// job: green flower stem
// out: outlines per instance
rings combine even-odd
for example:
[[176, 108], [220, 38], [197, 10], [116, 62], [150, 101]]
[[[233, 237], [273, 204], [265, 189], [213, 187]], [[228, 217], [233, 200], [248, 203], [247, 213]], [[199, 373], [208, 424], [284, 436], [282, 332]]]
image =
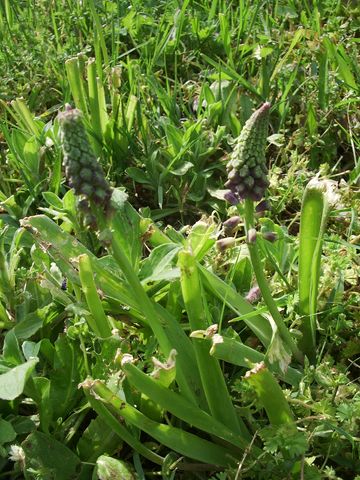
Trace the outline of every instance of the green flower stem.
[[[295, 358], [301, 363], [303, 362], [303, 356], [297, 347], [286, 326], [273, 298], [267, 281], [265, 276], [263, 267], [256, 242], [256, 240], [252, 243], [248, 242], [248, 247], [252, 264], [256, 279], [264, 300], [283, 340], [290, 349]], [[249, 199], [245, 199], [245, 228], [247, 234], [250, 229], [254, 228], [254, 202]]]
[[192, 345], [178, 322], [167, 319], [164, 314], [159, 315], [158, 306], [154, 305], [152, 301], [148, 296], [127, 257], [121, 245], [121, 239], [115, 228], [112, 233], [111, 250], [114, 258], [120, 267], [125, 277], [132, 292], [132, 296], [137, 299], [138, 308], [142, 313], [158, 341], [163, 354], [168, 356], [173, 348], [176, 348], [178, 355], [177, 361], [176, 378], [180, 388], [187, 398], [192, 400], [196, 404], [203, 405], [204, 401], [200, 378], [195, 359], [192, 355], [191, 349]]
[[113, 232], [112, 237], [111, 248], [114, 259], [116, 260], [122, 271], [132, 291], [134, 297], [137, 298], [137, 302], [140, 310], [151, 327], [160, 345], [161, 349], [165, 355], [169, 355], [172, 347], [156, 312], [152, 302], [147, 295], [140, 281], [121, 246], [121, 243], [117, 237], [116, 232]]
[[90, 259], [88, 255], [84, 254], [79, 256], [79, 275], [82, 286], [91, 315], [87, 319], [89, 325], [96, 335], [102, 338], [107, 338], [111, 336], [111, 326], [105, 314], [100, 298], [99, 298], [94, 280], [93, 272]]

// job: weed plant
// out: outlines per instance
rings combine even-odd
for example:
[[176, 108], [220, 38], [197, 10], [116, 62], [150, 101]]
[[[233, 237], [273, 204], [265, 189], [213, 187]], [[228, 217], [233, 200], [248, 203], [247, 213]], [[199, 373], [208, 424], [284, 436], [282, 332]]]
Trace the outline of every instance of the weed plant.
[[[359, 300], [359, 124], [358, 7], [354, 3], [331, 0], [307, 2], [142, 1], [4, 0], [0, 6], [0, 163], [0, 478], [53, 479], [270, 479], [360, 479]], [[258, 111], [267, 114], [263, 127], [256, 129]]]

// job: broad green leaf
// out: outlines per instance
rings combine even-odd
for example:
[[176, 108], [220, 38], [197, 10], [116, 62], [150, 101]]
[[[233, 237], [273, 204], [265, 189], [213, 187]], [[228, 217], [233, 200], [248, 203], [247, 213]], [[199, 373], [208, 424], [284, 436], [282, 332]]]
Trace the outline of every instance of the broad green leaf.
[[97, 470], [97, 474], [100, 480], [111, 480], [115, 479], [128, 480], [137, 480], [130, 466], [126, 463], [120, 460], [110, 457], [106, 455], [102, 455], [96, 460]]
[[[227, 426], [230, 430], [246, 437], [248, 433], [244, 424], [237, 416], [228, 391], [224, 376], [218, 361], [213, 357], [210, 356], [208, 342], [200, 342], [194, 339], [194, 349], [203, 387], [210, 412], [215, 419]], [[181, 272], [181, 276], [180, 280], [183, 300], [188, 315], [190, 326], [192, 331], [202, 329], [206, 330], [210, 325], [207, 313], [208, 309], [200, 278], [199, 272], [195, 257], [190, 250], [183, 249], [179, 254], [178, 258], [178, 262]]]
[[35, 137], [30, 137], [27, 141], [24, 146], [23, 152], [24, 158], [24, 162], [26, 163], [27, 167], [31, 173], [32, 178], [34, 185], [38, 182], [39, 166], [40, 161], [39, 150], [39, 146], [38, 142]]
[[207, 270], [205, 267], [199, 266], [199, 270], [202, 278], [203, 283], [206, 289], [221, 300], [240, 316], [254, 313], [254, 315], [250, 318], [243, 318], [246, 324], [266, 347], [270, 344], [272, 336], [272, 327], [266, 318], [256, 314], [254, 309], [249, 302], [248, 302], [230, 286], [213, 273]]
[[50, 380], [49, 403], [53, 413], [53, 418], [57, 419], [60, 417], [64, 418], [70, 410], [74, 407], [81, 396], [78, 385], [82, 378], [83, 370], [83, 355], [76, 345], [64, 335], [60, 335], [55, 343], [55, 354], [53, 368], [49, 376]]
[[136, 182], [142, 184], [151, 184], [150, 179], [148, 175], [142, 170], [140, 168], [134, 167], [128, 167], [125, 173]]
[[320, 274], [320, 267], [323, 238], [329, 213], [331, 208], [331, 203], [337, 200], [334, 191], [334, 185], [329, 181], [321, 181], [314, 179], [308, 185], [305, 190], [302, 203], [300, 222], [299, 247], [299, 306], [300, 314], [303, 316], [301, 329], [303, 334], [300, 344], [301, 348], [311, 361], [315, 361], [316, 329], [316, 324], [317, 302]]
[[38, 361], [38, 358], [33, 358], [22, 364], [18, 366], [7, 371], [7, 372], [0, 375], [0, 399], [7, 400], [13, 400], [23, 393], [27, 379], [29, 378], [36, 365]]
[[[221, 336], [217, 334], [212, 337], [212, 346], [210, 352], [215, 358], [228, 362], [232, 364], [244, 367], [249, 367], [249, 364], [263, 361], [267, 364], [268, 362], [266, 356], [262, 353], [232, 338]], [[276, 365], [267, 365], [273, 372], [277, 374], [286, 382], [294, 386], [298, 386], [302, 377], [301, 373], [290, 366], [284, 374]]]
[[0, 445], [4, 444], [5, 443], [11, 442], [16, 438], [17, 434], [13, 427], [13, 425], [9, 422], [1, 418], [0, 419]]
[[162, 465], [163, 461], [162, 457], [145, 446], [123, 423], [119, 421], [117, 416], [110, 412], [108, 408], [104, 405], [102, 401], [96, 399], [89, 393], [85, 386], [85, 394], [91, 406], [94, 410], [104, 421], [118, 437], [128, 444], [133, 450], [157, 465]]
[[270, 422], [273, 425], [291, 424], [295, 432], [296, 430], [296, 426], [292, 412], [281, 388], [272, 374], [267, 368], [263, 362], [255, 364], [253, 368], [246, 373], [244, 380], [253, 386], [259, 398], [261, 403], [265, 409]]
[[189, 162], [183, 162], [175, 168], [170, 169], [170, 173], [176, 176], [182, 176], [186, 174], [190, 169], [194, 167], [193, 163]]
[[130, 362], [123, 362], [123, 369], [130, 384], [143, 393], [164, 409], [191, 425], [212, 435], [215, 435], [242, 449], [247, 447], [247, 442], [240, 436], [234, 433], [232, 429], [228, 429], [225, 425], [194, 405], [178, 393], [174, 392], [162, 385], [150, 376], [142, 372]]
[[77, 451], [81, 459], [90, 462], [95, 461], [101, 454], [105, 453], [112, 454], [115, 450], [119, 450], [121, 447], [121, 441], [117, 435], [107, 423], [99, 416], [89, 422], [90, 423], [79, 439], [77, 446]]
[[81, 469], [81, 463], [78, 457], [68, 448], [62, 443], [58, 441], [52, 436], [37, 431], [30, 434], [22, 444], [27, 459], [26, 464], [27, 468], [31, 468], [35, 470], [40, 469], [47, 472], [45, 478], [53, 478], [57, 480], [68, 480], [72, 478], [76, 478]]
[[8, 362], [14, 365], [17, 365], [22, 363], [24, 359], [20, 349], [17, 337], [14, 329], [12, 329], [6, 333], [4, 341], [3, 352], [3, 358]]
[[143, 283], [147, 283], [151, 281], [167, 280], [169, 281], [173, 279], [178, 278], [180, 274], [179, 269], [175, 267], [174, 260], [178, 252], [181, 247], [173, 243], [168, 243], [157, 247], [152, 250], [148, 258], [143, 261], [140, 269], [139, 276]]
[[63, 203], [61, 199], [55, 194], [52, 192], [43, 192], [42, 195], [48, 204], [58, 210], [62, 210], [63, 208]]
[[42, 308], [37, 309], [37, 310], [26, 315], [25, 318], [14, 327], [14, 333], [18, 339], [28, 339], [38, 331], [45, 324], [50, 324], [52, 321], [58, 314], [54, 307], [55, 307], [54, 303], [50, 303]]
[[190, 433], [180, 428], [159, 423], [149, 419], [135, 408], [123, 400], [117, 397], [104, 385], [99, 381], [93, 381], [89, 379], [82, 386], [90, 391], [96, 397], [96, 402], [101, 401], [109, 405], [110, 409], [123, 417], [126, 421], [150, 435], [162, 444], [190, 458], [206, 463], [222, 466], [230, 466], [236, 463], [231, 453], [224, 447], [213, 443], [200, 437]]

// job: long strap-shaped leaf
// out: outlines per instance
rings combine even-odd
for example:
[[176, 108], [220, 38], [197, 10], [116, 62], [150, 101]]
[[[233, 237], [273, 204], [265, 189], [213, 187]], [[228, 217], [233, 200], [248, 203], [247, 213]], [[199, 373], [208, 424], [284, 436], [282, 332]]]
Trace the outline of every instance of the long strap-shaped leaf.
[[209, 464], [225, 467], [234, 465], [235, 461], [225, 448], [176, 427], [162, 424], [149, 419], [135, 408], [123, 400], [116, 396], [100, 380], [87, 380], [82, 384], [83, 388], [88, 389], [94, 396], [97, 401], [101, 401], [108, 405], [115, 412], [131, 424], [150, 435], [162, 444], [181, 454], [193, 459]]
[[299, 313], [303, 316], [301, 329], [303, 334], [300, 344], [300, 348], [308, 357], [313, 362], [315, 361], [316, 349], [316, 322], [317, 302], [323, 237], [330, 208], [328, 197], [332, 185], [328, 181], [321, 182], [316, 180], [310, 182], [306, 188], [304, 193], [301, 212], [300, 227], [299, 258]]
[[[250, 362], [253, 363], [266, 362], [266, 358], [264, 354], [232, 338], [215, 335], [212, 339], [213, 344], [211, 348], [210, 353], [216, 358], [239, 366], [248, 367]], [[302, 374], [290, 366], [284, 374], [279, 368], [272, 365], [267, 365], [269, 369], [276, 373], [286, 382], [297, 387], [302, 379]]]
[[138, 369], [136, 366], [129, 362], [123, 362], [123, 368], [124, 372], [130, 384], [153, 400], [154, 402], [180, 419], [197, 428], [217, 437], [221, 438], [243, 450], [248, 446], [248, 442], [208, 414], [194, 405], [181, 395], [163, 386], [153, 378]]
[[[199, 268], [204, 286], [217, 297], [240, 316], [255, 312], [255, 309], [240, 295], [230, 286], [227, 284], [216, 275], [205, 268], [199, 265]], [[247, 325], [259, 339], [266, 348], [270, 345], [272, 337], [272, 329], [270, 324], [265, 317], [259, 315], [255, 315], [250, 318], [244, 318], [244, 321]]]
[[[131, 289], [126, 290], [126, 283], [111, 272], [107, 271], [105, 266], [100, 264], [98, 259], [78, 241], [64, 231], [54, 222], [46, 216], [40, 215], [23, 219], [22, 226], [28, 229], [41, 244], [46, 247], [60, 267], [71, 275], [70, 279], [80, 285], [77, 271], [70, 263], [83, 254], [87, 254], [90, 260], [91, 267], [95, 274], [95, 281], [98, 287], [107, 295], [139, 311], [151, 328], [162, 336], [157, 340], [162, 342], [161, 348], [164, 354], [168, 355], [172, 347], [177, 350], [177, 365], [176, 378], [181, 390], [191, 401], [200, 406], [204, 406], [204, 399], [202, 386], [192, 344], [181, 326], [171, 314], [150, 299], [145, 299], [146, 291], [140, 291], [142, 287], [138, 281], [138, 289], [136, 293]], [[131, 272], [129, 264], [127, 273]], [[120, 246], [118, 253], [122, 254]], [[139, 302], [140, 297], [144, 302]]]
[[85, 394], [91, 406], [95, 411], [118, 436], [137, 452], [149, 460], [161, 466], [164, 460], [163, 458], [144, 446], [138, 439], [134, 437], [132, 433], [123, 425], [118, 420], [107, 408], [105, 404], [91, 396], [89, 392], [85, 388]]
[[[233, 431], [245, 436], [249, 436], [245, 425], [238, 419], [227, 388], [223, 373], [220, 367], [218, 360], [211, 356], [209, 352], [209, 346], [206, 342], [202, 342], [194, 339], [194, 348], [203, 387], [208, 405], [211, 413], [217, 420], [225, 425]], [[182, 250], [178, 256], [179, 261], [178, 263], [181, 270], [181, 285], [182, 293], [191, 328], [193, 330], [206, 329], [209, 325], [206, 316], [207, 307], [203, 293], [197, 266], [195, 258], [189, 250]]]

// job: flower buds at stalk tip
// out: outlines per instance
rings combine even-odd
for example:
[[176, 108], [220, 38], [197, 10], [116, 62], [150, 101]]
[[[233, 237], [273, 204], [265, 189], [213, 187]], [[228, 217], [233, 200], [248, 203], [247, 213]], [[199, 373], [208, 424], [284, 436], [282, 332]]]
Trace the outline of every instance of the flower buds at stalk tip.
[[245, 124], [235, 144], [235, 146], [227, 166], [228, 180], [225, 184], [225, 187], [229, 188], [229, 193], [226, 193], [224, 197], [229, 203], [236, 204], [242, 199], [250, 199], [256, 201], [260, 201], [264, 195], [265, 191], [269, 184], [267, 177], [267, 169], [265, 159], [265, 150], [269, 119], [270, 103], [266, 102], [257, 110], [250, 117]]
[[232, 205], [237, 205], [240, 201], [238, 197], [230, 190], [228, 190], [224, 195], [224, 199], [229, 203]]
[[256, 229], [252, 228], [247, 232], [247, 235], [246, 240], [248, 244], [255, 244], [257, 235]]
[[245, 297], [245, 298], [248, 302], [252, 304], [256, 302], [260, 299], [261, 293], [260, 289], [257, 284], [255, 286], [251, 288]]
[[263, 200], [256, 206], [255, 211], [257, 213], [262, 213], [270, 210], [270, 204], [267, 200]]
[[241, 221], [241, 217], [239, 216], [233, 216], [231, 217], [223, 223], [223, 225], [226, 230], [230, 230], [230, 231], [236, 228], [240, 222]]
[[277, 239], [278, 238], [276, 233], [274, 232], [269, 231], [262, 233], [263, 238], [268, 241], [272, 243], [274, 243]]
[[58, 117], [60, 125], [60, 135], [63, 152], [63, 162], [65, 169], [65, 173], [70, 185], [74, 188], [75, 194], [83, 197], [82, 209], [86, 210], [85, 202], [90, 202], [107, 210], [109, 209], [112, 191], [106, 179], [102, 169], [96, 158], [91, 146], [84, 126], [82, 113], [76, 109], [72, 109], [70, 105], [66, 105], [64, 112], [59, 113]]
[[235, 245], [235, 241], [236, 241], [234, 237], [229, 237], [218, 240], [215, 245], [218, 251], [222, 252], [228, 249], [233, 247]]

